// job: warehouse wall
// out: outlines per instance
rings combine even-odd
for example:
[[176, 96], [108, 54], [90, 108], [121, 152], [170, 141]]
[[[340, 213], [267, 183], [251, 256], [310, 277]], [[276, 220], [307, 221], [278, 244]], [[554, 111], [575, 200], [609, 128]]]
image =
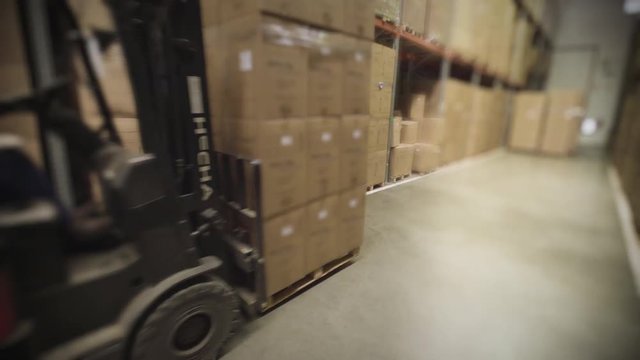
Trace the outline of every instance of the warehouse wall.
[[[565, 0], [561, 2], [559, 27], [555, 38], [556, 52], [552, 60], [552, 69], [548, 83], [549, 88], [561, 88], [572, 85], [570, 79], [580, 80], [577, 83], [584, 83], [584, 66], [576, 66], [576, 60], [584, 64], [589, 62], [588, 57], [592, 57], [590, 92], [588, 102], [587, 115], [604, 121], [604, 127], [596, 135], [581, 138], [580, 143], [587, 146], [604, 146], [612, 129], [617, 108], [632, 29], [632, 18], [623, 13], [623, 0]], [[574, 58], [581, 53], [585, 58], [580, 60]]]

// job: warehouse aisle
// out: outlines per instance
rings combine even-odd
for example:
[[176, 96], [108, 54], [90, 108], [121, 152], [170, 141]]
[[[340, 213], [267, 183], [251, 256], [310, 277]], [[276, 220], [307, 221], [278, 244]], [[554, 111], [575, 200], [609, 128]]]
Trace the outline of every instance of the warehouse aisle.
[[246, 359], [421, 359], [453, 360], [458, 359], [550, 359], [638, 359], [640, 355], [640, 302], [635, 294], [604, 164], [598, 159], [563, 160], [499, 153], [482, 162], [437, 174], [368, 197], [365, 243], [358, 262], [248, 326], [236, 340], [225, 360]]

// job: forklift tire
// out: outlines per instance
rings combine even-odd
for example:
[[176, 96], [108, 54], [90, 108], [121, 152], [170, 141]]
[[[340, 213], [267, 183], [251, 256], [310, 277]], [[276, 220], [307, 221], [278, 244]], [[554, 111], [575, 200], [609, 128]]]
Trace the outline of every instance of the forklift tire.
[[239, 312], [237, 300], [231, 288], [223, 281], [218, 279], [193, 285], [179, 291], [162, 302], [144, 321], [134, 336], [131, 351], [131, 358], [137, 360], [180, 359], [215, 359], [221, 346], [232, 334]]

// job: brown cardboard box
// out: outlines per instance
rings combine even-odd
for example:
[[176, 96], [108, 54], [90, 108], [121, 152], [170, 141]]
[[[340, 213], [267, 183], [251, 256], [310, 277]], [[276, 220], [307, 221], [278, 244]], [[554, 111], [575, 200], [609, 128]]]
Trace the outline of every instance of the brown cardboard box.
[[[261, 169], [262, 217], [269, 218], [301, 205], [305, 203], [308, 198], [307, 193], [306, 170], [306, 156], [303, 154], [281, 159], [267, 160], [261, 161]], [[249, 175], [248, 182], [249, 184], [253, 177]]]
[[421, 143], [425, 143], [439, 146], [443, 144], [444, 139], [445, 123], [445, 118], [440, 118], [429, 117], [418, 120], [418, 137], [417, 141]]
[[368, 151], [371, 152], [384, 150], [386, 151], [388, 144], [388, 133], [389, 125], [388, 120], [384, 119], [375, 119], [371, 118], [369, 122], [368, 144]]
[[305, 19], [309, 18], [308, 1], [294, 0], [222, 0], [220, 7], [220, 18], [222, 23], [242, 16], [255, 14], [261, 11], [268, 12], [297, 19]]
[[401, 117], [394, 117], [393, 122], [393, 131], [391, 140], [391, 147], [394, 147], [400, 145], [401, 141], [401, 137], [402, 119]]
[[338, 250], [336, 249], [338, 232], [338, 223], [340, 219], [338, 211], [339, 196], [335, 195], [324, 198], [312, 203], [307, 206], [307, 220], [305, 226], [308, 230], [308, 234], [305, 245], [305, 273], [313, 272], [337, 257]]
[[309, 36], [313, 40], [309, 48], [309, 73], [308, 96], [309, 94], [308, 111], [309, 115], [339, 115], [342, 113], [343, 89], [342, 82], [343, 78], [344, 62], [340, 50], [344, 37], [340, 34], [321, 31], [311, 32], [315, 36]]
[[338, 208], [340, 219], [339, 223], [338, 242], [336, 248], [338, 252], [336, 258], [342, 256], [355, 249], [360, 247], [362, 243], [364, 235], [365, 199], [365, 193], [364, 189], [357, 187], [340, 193]]
[[340, 118], [336, 117], [313, 117], [306, 120], [308, 144], [307, 148], [308, 154], [332, 154], [337, 155], [340, 150]]
[[386, 150], [379, 151], [368, 153], [367, 174], [367, 186], [372, 186], [384, 183], [385, 181], [385, 175], [387, 159], [387, 154]]
[[476, 43], [479, 34], [476, 28], [477, 14], [477, 5], [478, 1], [474, 0], [456, 0], [454, 9], [449, 42], [450, 47], [458, 52], [468, 59], [473, 59], [477, 58]]
[[[114, 43], [105, 50], [102, 54], [102, 71], [98, 72], [99, 80], [108, 104], [112, 112], [115, 116], [128, 117], [136, 117], [136, 108], [133, 93], [129, 79], [126, 61], [122, 48], [119, 43]], [[75, 62], [78, 73], [78, 89], [80, 110], [84, 116], [92, 116], [100, 113], [97, 105], [88, 84], [88, 79], [85, 73], [78, 54]]]
[[457, 80], [447, 80], [440, 86], [444, 86], [444, 110], [443, 115], [446, 120], [445, 126], [441, 163], [446, 164], [462, 159], [465, 155], [468, 131], [469, 119], [471, 116], [471, 102], [472, 86]]
[[401, 177], [407, 175], [411, 174], [412, 170], [412, 166], [414, 153], [414, 145], [405, 144], [401, 144], [391, 149], [390, 164], [389, 168], [390, 176], [392, 179]]
[[273, 159], [284, 158], [305, 153], [307, 145], [307, 125], [305, 120], [299, 119], [280, 119], [282, 120], [248, 121], [241, 120], [237, 122], [237, 132], [234, 140], [235, 144], [235, 153], [243, 157], [251, 159]]
[[399, 22], [400, 16], [401, 0], [374, 0], [374, 10], [376, 15], [379, 15], [386, 20], [390, 21], [396, 24], [400, 23]]
[[420, 36], [425, 35], [425, 27], [427, 8], [427, 0], [404, 0], [401, 7], [402, 11], [401, 21], [403, 25], [408, 27], [414, 32]]
[[374, 15], [373, 2], [370, 0], [344, 0], [344, 14], [343, 29], [346, 33], [369, 39], [373, 39], [374, 35], [374, 21], [373, 23]]
[[6, 133], [15, 135], [19, 137], [23, 144], [23, 149], [25, 153], [37, 166], [41, 167], [44, 165], [42, 155], [40, 143], [39, 128], [37, 120], [33, 113], [27, 112], [14, 112], [0, 116], [0, 133]]
[[547, 100], [545, 92], [524, 91], [515, 96], [513, 115], [510, 132], [509, 145], [513, 149], [534, 151], [538, 149], [540, 142], [544, 119], [546, 111], [546, 104]]
[[584, 111], [584, 95], [582, 91], [574, 90], [554, 90], [548, 92], [549, 104], [544, 127], [540, 150], [545, 153], [557, 155], [568, 155], [576, 148], [580, 125]]
[[427, 8], [427, 18], [425, 35], [427, 40], [442, 44], [448, 44], [451, 31], [451, 25], [453, 18], [453, 12], [455, 8], [455, 1], [449, 0], [429, 0]]
[[339, 176], [340, 180], [340, 189], [345, 189], [359, 186], [363, 189], [367, 179], [367, 152], [342, 152], [339, 157], [340, 161], [340, 172]]
[[369, 114], [370, 108], [369, 103], [370, 91], [369, 93], [370, 79], [371, 47], [369, 41], [344, 37], [344, 49], [343, 53], [344, 65], [343, 94], [343, 114]]
[[369, 116], [365, 115], [344, 115], [340, 121], [340, 146], [341, 152], [366, 152], [368, 144], [368, 140], [367, 135], [369, 127]]
[[370, 91], [369, 107], [370, 106], [369, 114], [376, 117], [387, 117], [391, 114], [392, 108], [392, 94], [394, 82], [396, 55], [394, 50], [388, 47], [376, 43], [372, 43], [371, 48], [371, 68], [370, 83], [369, 87]]
[[112, 19], [111, 13], [106, 3], [100, 0], [69, 0], [69, 5], [78, 20], [80, 27], [84, 29], [111, 31], [115, 30]]
[[493, 91], [483, 88], [476, 88], [474, 91], [472, 104], [473, 106], [469, 123], [468, 137], [466, 149], [466, 156], [476, 155], [482, 152], [488, 147], [490, 132], [494, 130], [490, 128], [490, 119], [493, 115]]
[[202, 27], [205, 28], [212, 26], [216, 26], [220, 24], [221, 20], [221, 0], [200, 0], [200, 7]]
[[416, 143], [417, 139], [418, 131], [418, 121], [401, 121], [401, 138], [400, 142], [404, 144], [412, 144]]
[[[340, 179], [340, 168], [341, 158], [335, 153], [317, 153], [307, 155], [307, 190], [308, 200], [314, 200], [336, 192], [341, 188]], [[356, 169], [353, 169], [352, 176], [356, 176]]]
[[410, 94], [407, 98], [406, 108], [405, 112], [410, 120], [418, 120], [423, 118], [425, 112], [426, 100], [426, 94]]
[[413, 172], [421, 173], [422, 174], [430, 172], [434, 170], [439, 166], [440, 154], [440, 147], [436, 145], [420, 143], [416, 143], [415, 148], [412, 169]]
[[307, 238], [307, 218], [306, 208], [294, 210], [267, 221], [264, 224], [263, 249], [263, 254], [265, 270], [265, 283], [267, 295], [272, 295], [305, 276], [305, 242]]
[[30, 77], [27, 60], [25, 57], [25, 49], [22, 40], [22, 34], [17, 5], [16, 1], [3, 1], [0, 6], [0, 42], [2, 45], [2, 51], [0, 51], [0, 82], [0, 99], [4, 100], [28, 94], [31, 90]]
[[345, 20], [344, 16], [345, 14], [344, 0], [305, 0], [301, 2], [307, 2], [307, 17], [305, 20], [313, 24], [334, 29], [343, 29]]
[[221, 25], [221, 38], [218, 53], [226, 53], [224, 71], [225, 76], [222, 101], [224, 117], [223, 121], [277, 119], [307, 116], [308, 110], [308, 49], [302, 46], [308, 42], [308, 29], [300, 25], [261, 15], [250, 15], [229, 21]]

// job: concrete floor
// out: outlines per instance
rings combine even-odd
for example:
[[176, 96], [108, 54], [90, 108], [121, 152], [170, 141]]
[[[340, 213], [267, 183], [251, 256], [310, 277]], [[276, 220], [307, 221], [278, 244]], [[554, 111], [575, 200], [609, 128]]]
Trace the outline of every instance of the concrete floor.
[[636, 296], [603, 161], [592, 158], [566, 160], [499, 153], [483, 161], [433, 175], [368, 197], [365, 240], [359, 261], [260, 319], [249, 324], [235, 340], [224, 360], [247, 359], [349, 359], [538, 360], [640, 359], [640, 302]]

